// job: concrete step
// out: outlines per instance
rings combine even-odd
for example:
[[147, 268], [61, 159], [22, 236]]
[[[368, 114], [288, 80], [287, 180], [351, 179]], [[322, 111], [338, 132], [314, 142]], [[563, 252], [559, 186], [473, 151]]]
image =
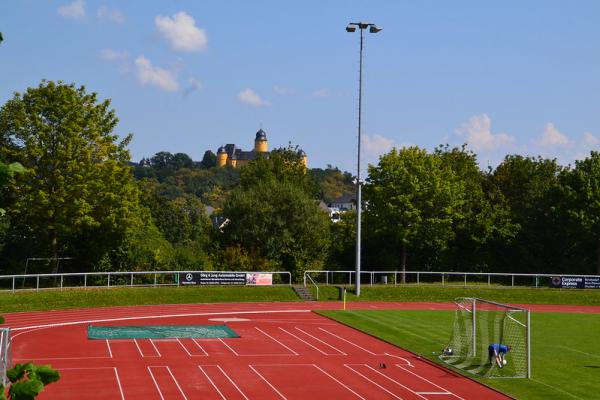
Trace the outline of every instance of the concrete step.
[[302, 300], [307, 301], [313, 301], [315, 300], [310, 290], [307, 288], [303, 286], [294, 286], [294, 290], [296, 293]]

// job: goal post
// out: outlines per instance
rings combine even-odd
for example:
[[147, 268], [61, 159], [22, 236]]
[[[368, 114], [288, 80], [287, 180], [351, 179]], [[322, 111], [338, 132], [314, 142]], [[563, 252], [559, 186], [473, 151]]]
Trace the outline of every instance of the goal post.
[[[458, 369], [481, 377], [498, 378], [531, 378], [531, 319], [529, 310], [522, 308], [477, 298], [457, 298], [455, 301], [456, 307], [451, 338], [439, 358], [444, 362]], [[507, 364], [502, 366], [498, 365], [493, 358], [490, 360], [488, 349], [491, 344], [499, 344], [510, 346], [510, 350], [505, 357]]]
[[12, 367], [11, 348], [11, 335], [10, 328], [0, 328], [0, 384], [5, 386], [9, 383], [8, 379], [6, 375], [7, 371]]

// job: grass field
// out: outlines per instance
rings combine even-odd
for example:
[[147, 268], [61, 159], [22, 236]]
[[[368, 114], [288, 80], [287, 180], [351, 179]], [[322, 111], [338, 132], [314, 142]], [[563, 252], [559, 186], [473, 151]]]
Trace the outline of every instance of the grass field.
[[[200, 303], [260, 301], [298, 301], [299, 299], [289, 286], [256, 287], [242, 286], [162, 287], [152, 287], [75, 289], [34, 291], [0, 292], [0, 313], [57, 309], [110, 306]], [[386, 286], [363, 286], [361, 296], [357, 297], [349, 290], [347, 294], [347, 301], [400, 301], [404, 302], [415, 301], [451, 302], [457, 297], [478, 297], [504, 303], [519, 304], [555, 304], [600, 305], [600, 290], [568, 290], [495, 287], [491, 288], [458, 287], [430, 285], [412, 285], [398, 286], [388, 285]], [[319, 290], [320, 300], [338, 300], [338, 288], [334, 286], [321, 286]]]
[[[533, 313], [532, 318], [532, 379], [480, 379], [483, 383], [519, 399], [587, 399], [600, 398], [597, 385], [600, 368], [600, 352], [598, 348], [598, 332], [600, 332], [600, 314]], [[435, 362], [440, 363], [434, 352], [438, 354], [450, 338], [454, 313], [445, 311], [396, 311], [363, 310], [359, 311], [323, 311], [322, 314], [421, 355]]]

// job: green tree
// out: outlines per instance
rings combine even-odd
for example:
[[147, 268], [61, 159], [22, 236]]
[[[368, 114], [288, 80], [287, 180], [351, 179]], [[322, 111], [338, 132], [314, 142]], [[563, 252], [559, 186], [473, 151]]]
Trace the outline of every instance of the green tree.
[[489, 174], [482, 171], [477, 162], [476, 154], [468, 150], [465, 145], [451, 148], [447, 145], [435, 148], [434, 155], [440, 158], [443, 166], [451, 169], [464, 187], [464, 200], [457, 210], [461, 217], [455, 219], [453, 229], [455, 237], [449, 246], [447, 260], [444, 264], [450, 269], [455, 269], [460, 271], [471, 270], [479, 271], [489, 270], [492, 261], [490, 257], [489, 247], [492, 243], [506, 241], [514, 236], [517, 227], [511, 220], [510, 209], [501, 192], [493, 185], [489, 184]]
[[285, 270], [290, 271], [295, 280], [300, 278], [305, 269], [322, 269], [328, 246], [328, 232], [329, 224], [328, 215], [319, 209], [317, 202], [309, 196], [299, 187], [289, 182], [281, 182], [269, 180], [264, 183], [260, 182], [248, 187], [239, 188], [231, 193], [223, 208], [223, 215], [230, 220], [224, 229], [222, 241], [225, 247], [240, 245], [248, 254], [255, 254], [276, 264]]
[[400, 249], [400, 266], [402, 271], [406, 271], [408, 249], [429, 248], [432, 256], [438, 255], [454, 237], [453, 225], [464, 216], [459, 214], [464, 202], [464, 186], [452, 169], [442, 163], [442, 159], [416, 147], [411, 147], [398, 150], [394, 149], [380, 158], [378, 165], [369, 167], [369, 176], [364, 190], [366, 203], [365, 226], [371, 236], [380, 237], [390, 246]]
[[[570, 224], [570, 244], [584, 249], [579, 252], [581, 261], [587, 261], [587, 267], [581, 272], [600, 274], [600, 152], [592, 151], [589, 157], [583, 160], [577, 160], [575, 166], [572, 170], [564, 171], [561, 175], [565, 197], [566, 211]], [[588, 255], [595, 254], [595, 258]]]
[[120, 243], [128, 227], [134, 223], [137, 216], [138, 192], [128, 165], [129, 155], [126, 147], [131, 139], [131, 134], [119, 142], [113, 131], [118, 121], [108, 99], [99, 103], [96, 93], [87, 93], [85, 87], [77, 87], [59, 82], [43, 81], [37, 88], [30, 88], [23, 94], [17, 93], [0, 110], [0, 158], [19, 161], [27, 170], [17, 176], [9, 188], [11, 199], [8, 213], [12, 222], [11, 226], [13, 251], [19, 247], [26, 253], [54, 257], [76, 254], [83, 263], [93, 262]]
[[317, 187], [314, 181], [307, 173], [306, 168], [302, 162], [302, 156], [298, 147], [290, 145], [286, 148], [275, 149], [269, 153], [268, 157], [261, 156], [241, 168], [241, 183], [242, 187], [247, 188], [269, 181], [276, 181], [282, 183], [289, 183], [301, 189], [313, 198], [317, 196]]
[[216, 156], [212, 151], [208, 150], [206, 151], [205, 151], [204, 155], [200, 164], [203, 169], [209, 169], [215, 167], [216, 167]]
[[489, 177], [490, 184], [500, 190], [509, 207], [512, 222], [516, 226], [514, 239], [509, 241], [501, 240], [496, 243], [494, 258], [497, 264], [494, 268], [498, 271], [524, 272], [542, 272], [559, 271], [565, 249], [564, 222], [558, 208], [561, 201], [559, 176], [562, 169], [555, 160], [514, 155], [508, 155]]

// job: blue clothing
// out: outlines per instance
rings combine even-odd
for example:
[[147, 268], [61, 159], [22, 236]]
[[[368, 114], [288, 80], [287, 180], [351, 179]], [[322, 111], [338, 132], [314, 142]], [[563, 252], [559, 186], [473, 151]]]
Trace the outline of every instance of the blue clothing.
[[489, 345], [488, 349], [490, 353], [491, 353], [502, 354], [500, 353], [506, 354], [509, 350], [508, 346], [502, 344], [498, 344], [494, 343], [494, 344]]

